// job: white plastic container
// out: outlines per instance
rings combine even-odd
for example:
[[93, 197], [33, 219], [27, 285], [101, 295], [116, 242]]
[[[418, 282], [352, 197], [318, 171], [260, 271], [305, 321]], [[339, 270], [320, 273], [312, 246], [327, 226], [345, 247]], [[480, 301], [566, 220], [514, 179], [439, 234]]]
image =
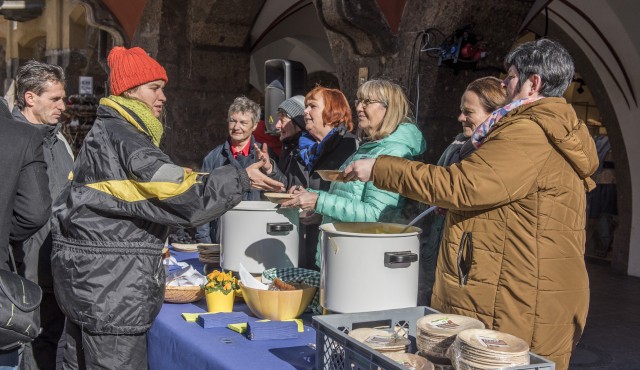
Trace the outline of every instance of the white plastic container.
[[299, 213], [297, 209], [280, 208], [272, 202], [260, 201], [243, 201], [221, 217], [221, 267], [225, 270], [238, 271], [240, 262], [251, 274], [261, 274], [265, 269], [275, 268], [298, 267], [299, 239]]
[[321, 225], [322, 235], [322, 258], [320, 292], [320, 303], [325, 309], [337, 313], [346, 313], [365, 312], [417, 306], [419, 264], [418, 265], [420, 228], [398, 224], [380, 223], [335, 223]]

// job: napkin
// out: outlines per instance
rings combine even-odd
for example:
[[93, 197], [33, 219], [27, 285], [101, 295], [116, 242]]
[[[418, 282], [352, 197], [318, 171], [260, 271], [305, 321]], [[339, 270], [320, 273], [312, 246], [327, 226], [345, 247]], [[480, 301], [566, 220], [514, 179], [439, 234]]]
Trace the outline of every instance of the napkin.
[[204, 313], [199, 315], [196, 321], [199, 325], [206, 329], [211, 328], [226, 327], [230, 324], [240, 323], [248, 321], [248, 317], [245, 313], [241, 312], [223, 312], [219, 313]]
[[203, 313], [182, 313], [181, 315], [185, 321], [190, 322], [196, 322], [197, 318]]
[[170, 286], [198, 286], [206, 284], [206, 278], [189, 264], [184, 262], [178, 262], [173, 256], [162, 260], [165, 268], [167, 285]]
[[297, 338], [298, 336], [298, 324], [294, 321], [258, 321], [254, 322], [247, 323], [247, 337], [252, 340], [288, 339]]
[[262, 290], [267, 290], [269, 286], [260, 282], [252, 276], [244, 266], [240, 262], [238, 272], [241, 280], [244, 286], [255, 289]]

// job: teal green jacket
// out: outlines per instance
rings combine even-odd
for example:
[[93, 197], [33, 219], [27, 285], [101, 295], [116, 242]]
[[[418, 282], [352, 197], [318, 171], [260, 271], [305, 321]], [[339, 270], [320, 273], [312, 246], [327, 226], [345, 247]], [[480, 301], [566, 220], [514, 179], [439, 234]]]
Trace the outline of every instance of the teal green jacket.
[[[404, 198], [397, 193], [381, 190], [375, 187], [372, 182], [351, 181], [353, 182], [333, 182], [328, 192], [308, 189], [319, 194], [314, 212], [324, 215], [322, 223], [345, 222], [386, 222], [398, 219], [404, 203]], [[402, 123], [391, 135], [380, 140], [363, 143], [353, 155], [347, 159], [340, 169], [344, 169], [352, 162], [359, 159], [376, 158], [381, 155], [395, 156], [412, 159], [426, 151], [426, 143], [421, 132], [413, 123]], [[315, 261], [319, 264], [320, 258], [320, 249], [318, 248]]]

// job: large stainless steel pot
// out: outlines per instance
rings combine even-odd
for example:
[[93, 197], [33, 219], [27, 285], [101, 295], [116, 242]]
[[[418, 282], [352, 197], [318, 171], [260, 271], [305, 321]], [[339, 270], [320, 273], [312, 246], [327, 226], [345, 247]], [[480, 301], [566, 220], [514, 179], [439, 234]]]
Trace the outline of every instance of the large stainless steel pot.
[[226, 270], [238, 271], [240, 262], [251, 274], [261, 274], [265, 269], [274, 268], [297, 267], [298, 263], [299, 239], [299, 213], [297, 209], [290, 209], [280, 208], [274, 203], [262, 201], [244, 201], [221, 216], [221, 267]]
[[335, 223], [321, 225], [322, 235], [322, 258], [320, 292], [320, 303], [325, 309], [340, 313], [352, 313], [410, 307], [417, 305], [418, 277], [419, 236], [421, 232], [420, 228], [398, 224], [380, 223]]

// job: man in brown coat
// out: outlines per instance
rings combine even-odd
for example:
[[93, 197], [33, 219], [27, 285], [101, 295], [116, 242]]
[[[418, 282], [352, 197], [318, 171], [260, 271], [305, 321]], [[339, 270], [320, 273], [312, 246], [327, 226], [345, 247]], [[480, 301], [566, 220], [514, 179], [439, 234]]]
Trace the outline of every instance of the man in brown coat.
[[519, 336], [531, 345], [531, 350], [554, 361], [558, 370], [567, 369], [571, 353], [581, 336], [587, 316], [589, 297], [588, 277], [584, 262], [586, 192], [594, 187], [589, 177], [598, 167], [597, 151], [585, 124], [577, 118], [574, 110], [562, 97], [574, 74], [573, 60], [565, 49], [553, 41], [542, 39], [520, 45], [504, 59], [509, 74], [503, 82], [510, 103], [497, 111], [475, 131], [473, 139], [477, 151], [461, 162], [445, 168], [386, 156], [356, 162], [345, 170], [347, 178], [373, 182], [378, 188], [398, 192], [407, 197], [448, 209], [431, 306], [439, 310], [479, 318], [489, 328]]

